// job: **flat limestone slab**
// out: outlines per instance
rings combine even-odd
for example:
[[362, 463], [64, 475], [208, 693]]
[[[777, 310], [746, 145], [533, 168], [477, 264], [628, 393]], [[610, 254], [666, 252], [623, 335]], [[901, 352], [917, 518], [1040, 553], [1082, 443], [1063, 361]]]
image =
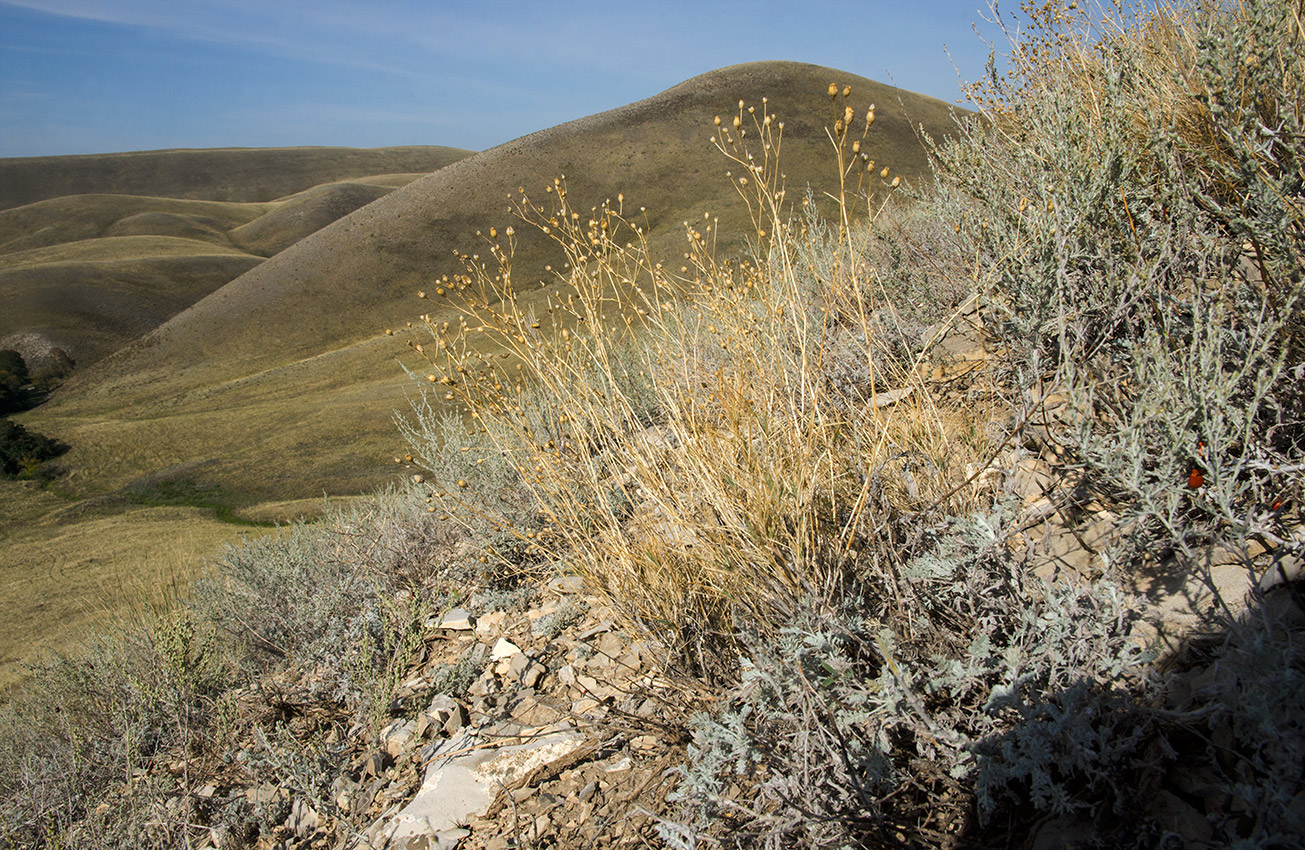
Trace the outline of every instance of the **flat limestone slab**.
[[583, 743], [584, 738], [573, 731], [564, 729], [539, 735], [523, 743], [494, 747], [474, 733], [464, 732], [439, 744], [426, 768], [422, 786], [415, 797], [376, 832], [371, 831], [373, 847], [380, 840], [383, 846], [401, 848], [431, 848], [456, 845], [441, 839], [486, 811], [499, 791], [536, 768], [568, 754]]

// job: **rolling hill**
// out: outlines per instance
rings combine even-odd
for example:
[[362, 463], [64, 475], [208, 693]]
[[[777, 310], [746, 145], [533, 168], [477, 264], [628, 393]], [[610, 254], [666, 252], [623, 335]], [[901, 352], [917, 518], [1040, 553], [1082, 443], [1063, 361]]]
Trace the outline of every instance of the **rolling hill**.
[[57, 197], [86, 194], [120, 194], [217, 201], [254, 202], [270, 201], [322, 184], [365, 175], [434, 171], [468, 154], [466, 150], [433, 146], [410, 146], [369, 149], [317, 147], [258, 149], [236, 149], [169, 150], [52, 157], [17, 157], [0, 159], [0, 211]]
[[[91, 192], [61, 196], [0, 210], [0, 294], [7, 308], [0, 316], [0, 348], [15, 347], [30, 361], [41, 362], [54, 347], [64, 350], [82, 369], [118, 349], [299, 239], [426, 173], [415, 169], [446, 164], [471, 152], [447, 148], [405, 148], [376, 151], [326, 148], [316, 149], [213, 151], [207, 160], [197, 151], [0, 161], [0, 187], [24, 186], [35, 174], [64, 179], [63, 190], [109, 188], [118, 194]], [[303, 181], [343, 173], [349, 178], [316, 184], [267, 201], [195, 200], [184, 195], [263, 196], [268, 192], [255, 181], [265, 178], [278, 187], [298, 187]], [[349, 170], [374, 166], [403, 168], [398, 172], [378, 174]], [[121, 194], [148, 187], [172, 196]], [[73, 179], [86, 169], [91, 175], [80, 185]], [[286, 171], [269, 178], [269, 169], [285, 166]], [[74, 167], [60, 168], [59, 160], [75, 160]], [[151, 163], [157, 172], [136, 173]]]
[[[927, 160], [914, 128], [939, 136], [951, 128], [950, 106], [940, 101], [830, 69], [797, 63], [769, 62], [730, 67], [695, 78], [646, 100], [539, 132], [445, 166], [323, 227], [231, 281], [73, 380], [44, 407], [25, 417], [34, 428], [70, 442], [68, 485], [78, 494], [111, 492], [144, 477], [204, 460], [190, 484], [226, 493], [235, 507], [246, 507], [268, 500], [365, 491], [394, 474], [389, 458], [401, 447], [391, 415], [407, 406], [408, 386], [396, 362], [404, 347], [383, 332], [433, 309], [415, 293], [432, 280], [459, 270], [454, 249], [476, 250], [476, 231], [511, 224], [507, 201], [521, 186], [537, 195], [557, 175], [565, 175], [571, 198], [590, 206], [624, 193], [626, 207], [646, 207], [654, 250], [670, 258], [682, 252], [683, 222], [709, 211], [721, 219], [720, 234], [741, 232], [746, 214], [725, 172], [729, 164], [709, 146], [713, 116], [734, 114], [740, 100], [767, 108], [784, 122], [783, 158], [789, 187], [823, 189], [837, 180], [825, 128], [835, 120], [826, 90], [831, 82], [851, 85], [858, 113], [876, 103], [878, 118], [867, 145], [871, 156], [909, 178], [926, 170]], [[544, 237], [523, 232], [515, 255], [518, 278], [536, 282], [550, 256]], [[256, 221], [231, 231], [258, 241]]]

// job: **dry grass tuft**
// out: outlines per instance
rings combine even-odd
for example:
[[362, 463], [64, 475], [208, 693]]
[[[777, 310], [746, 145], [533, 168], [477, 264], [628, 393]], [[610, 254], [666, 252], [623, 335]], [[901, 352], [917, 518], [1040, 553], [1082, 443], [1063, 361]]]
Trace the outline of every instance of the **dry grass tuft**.
[[[425, 360], [422, 377], [439, 399], [458, 401], [485, 447], [466, 478], [438, 480], [434, 494], [446, 510], [532, 547], [564, 552], [572, 567], [627, 617], [669, 649], [672, 668], [710, 679], [733, 676], [730, 648], [742, 623], [765, 633], [783, 624], [800, 598], [834, 599], [849, 582], [873, 574], [889, 590], [902, 516], [963, 510], [971, 492], [950, 487], [985, 450], [976, 410], [936, 404], [915, 363], [883, 342], [883, 326], [894, 306], [875, 269], [864, 261], [873, 222], [900, 181], [868, 155], [875, 109], [858, 115], [834, 86], [829, 139], [841, 181], [832, 222], [819, 216], [810, 197], [793, 203], [779, 165], [784, 123], [761, 102], [715, 124], [714, 146], [730, 161], [729, 177], [751, 214], [750, 260], [723, 259], [714, 251], [719, 223], [709, 213], [684, 225], [683, 263], [674, 268], [650, 259], [645, 211], [626, 210], [623, 196], [587, 208], [572, 198], [562, 178], [547, 187], [542, 204], [521, 192], [514, 203], [519, 226], [534, 227], [557, 243], [567, 259], [542, 285], [544, 300], [513, 280], [514, 227], [482, 233], [483, 254], [463, 255], [466, 273], [445, 279], [424, 298], [458, 295], [458, 321], [426, 321], [432, 340], [409, 343]], [[415, 454], [433, 472], [442, 468], [450, 427], [427, 406], [407, 429]], [[494, 488], [529, 492], [533, 511], [509, 510], [489, 518], [476, 466], [488, 463], [511, 474]]]

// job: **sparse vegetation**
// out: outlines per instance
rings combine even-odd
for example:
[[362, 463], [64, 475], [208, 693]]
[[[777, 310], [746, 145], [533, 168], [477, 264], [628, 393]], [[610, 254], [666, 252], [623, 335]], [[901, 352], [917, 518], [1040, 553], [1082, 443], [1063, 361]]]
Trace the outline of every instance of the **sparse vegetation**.
[[[54, 846], [176, 845], [208, 825], [239, 847], [285, 831], [292, 798], [328, 812], [348, 726], [374, 732], [403, 709], [403, 678], [420, 654], [425, 624], [455, 604], [487, 614], [532, 598], [539, 575], [576, 574], [652, 651], [676, 695], [647, 726], [691, 741], [659, 833], [669, 847], [1183, 846], [1292, 847], [1305, 828], [1301, 694], [1302, 420], [1305, 151], [1302, 8], [1293, 0], [1101, 8], [1056, 1], [1025, 8], [1037, 26], [1013, 42], [1012, 70], [975, 85], [984, 116], [960, 119], [954, 137], [933, 142], [934, 180], [905, 186], [875, 152], [875, 115], [836, 82], [828, 88], [830, 150], [839, 185], [831, 208], [783, 179], [784, 119], [765, 100], [720, 113], [710, 132], [750, 218], [741, 257], [718, 252], [722, 223], [709, 212], [683, 222], [681, 263], [653, 250], [649, 214], [616, 196], [582, 201], [564, 179], [514, 198], [514, 220], [481, 230], [481, 246], [421, 294], [437, 302], [410, 343], [424, 395], [401, 425], [422, 473], [353, 510], [234, 548], [187, 606], [154, 609], [76, 658], [55, 659], [0, 714], [0, 840]], [[1207, 594], [1176, 643], [1146, 591], [1168, 571]], [[177, 774], [239, 775], [272, 791], [210, 803], [177, 788]], [[526, 232], [550, 240], [559, 259], [534, 286], [515, 264]], [[439, 666], [440, 689], [470, 689], [483, 650]], [[1042, 544], [1058, 530], [1088, 557], [1070, 565]], [[538, 634], [557, 635], [580, 615], [558, 606]], [[343, 806], [330, 834], [343, 839], [357, 813]]]
[[[331, 811], [331, 780], [344, 771], [347, 754], [342, 732], [357, 721], [374, 734], [391, 712], [426, 618], [454, 598], [453, 572], [437, 570], [448, 533], [432, 521], [418, 492], [380, 494], [364, 505], [339, 511], [318, 525], [292, 527], [230, 549], [213, 575], [100, 631], [79, 652], [49, 656], [0, 710], [0, 846], [181, 847], [213, 828], [242, 842], [281, 824], [289, 810], [289, 801], [196, 797], [194, 779], [229, 777], [288, 789], [320, 811]], [[441, 687], [453, 692], [467, 686], [468, 666], [454, 664], [443, 675]], [[337, 743], [321, 740], [335, 728]], [[356, 826], [345, 816], [336, 828]]]

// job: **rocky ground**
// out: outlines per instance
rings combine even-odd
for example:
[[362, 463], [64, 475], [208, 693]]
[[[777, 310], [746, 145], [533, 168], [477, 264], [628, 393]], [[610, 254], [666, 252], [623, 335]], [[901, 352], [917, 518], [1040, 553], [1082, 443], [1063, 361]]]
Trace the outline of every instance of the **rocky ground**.
[[[500, 610], [474, 616], [459, 608], [430, 623], [422, 660], [401, 687], [399, 709], [419, 706], [414, 719], [395, 719], [377, 737], [352, 739], [352, 767], [332, 784], [334, 810], [317, 811], [279, 787], [205, 786], [192, 790], [194, 802], [237, 795], [285, 818], [259, 846], [290, 848], [320, 847], [334, 820], [363, 817], [368, 825], [341, 846], [358, 850], [388, 848], [491, 850], [511, 848], [664, 846], [654, 831], [685, 755], [682, 712], [686, 696], [675, 683], [660, 678], [649, 647], [618, 627], [610, 613], [573, 578], [555, 578], [532, 605], [516, 611]], [[1090, 576], [1100, 571], [1102, 529], [1111, 524], [1104, 508], [1080, 506], [1083, 518], [1071, 526], [1057, 510], [1029, 530], [1028, 547], [1041, 572]], [[1207, 817], [1228, 805], [1202, 767], [1173, 774], [1155, 798], [1152, 809], [1194, 848], [1208, 835]], [[1177, 639], [1205, 606], [1217, 604], [1214, 589], [1196, 579], [1175, 583], [1151, 582], [1138, 639]], [[1239, 673], [1213, 665], [1174, 670], [1168, 690], [1174, 711], [1190, 710], [1204, 691]], [[311, 712], [296, 715], [296, 691], [308, 687], [303, 680], [278, 691], [271, 685], [247, 694], [249, 703], [289, 714], [288, 727], [318, 735], [330, 726]], [[1032, 846], [1049, 850], [1091, 835], [1091, 825], [1066, 816], [1040, 825]], [[1213, 570], [1221, 597], [1238, 605], [1250, 589], [1245, 565], [1229, 556]], [[436, 691], [443, 671], [460, 662], [481, 670], [463, 700]], [[1016, 466], [1015, 486], [1027, 486], [1028, 510], [1035, 516], [1047, 470], [1035, 462]], [[1270, 603], [1295, 612], [1294, 629], [1305, 630], [1305, 621], [1289, 583], [1268, 581]], [[236, 847], [236, 837], [215, 828], [204, 846]]]
[[[583, 593], [578, 579], [562, 577], [548, 583], [531, 606], [474, 615], [458, 608], [429, 623], [421, 660], [400, 688], [396, 712], [416, 718], [392, 721], [377, 737], [351, 739], [352, 766], [331, 785], [335, 810], [317, 811], [279, 787], [204, 784], [190, 795], [198, 803], [243, 795], [248, 802], [285, 816], [266, 846], [315, 848], [338, 820], [364, 818], [368, 825], [343, 845], [352, 848], [461, 848], [645, 846], [655, 840], [654, 826], [685, 750], [676, 725], [661, 722], [676, 686], [658, 677], [647, 647], [617, 627], [609, 611]], [[287, 727], [303, 735], [340, 733], [324, 710], [310, 708], [311, 675], [297, 681], [266, 685], [245, 695], [249, 709], [287, 712]], [[451, 665], [481, 669], [462, 700], [438, 691]], [[244, 838], [214, 828], [203, 846], [234, 847]]]

